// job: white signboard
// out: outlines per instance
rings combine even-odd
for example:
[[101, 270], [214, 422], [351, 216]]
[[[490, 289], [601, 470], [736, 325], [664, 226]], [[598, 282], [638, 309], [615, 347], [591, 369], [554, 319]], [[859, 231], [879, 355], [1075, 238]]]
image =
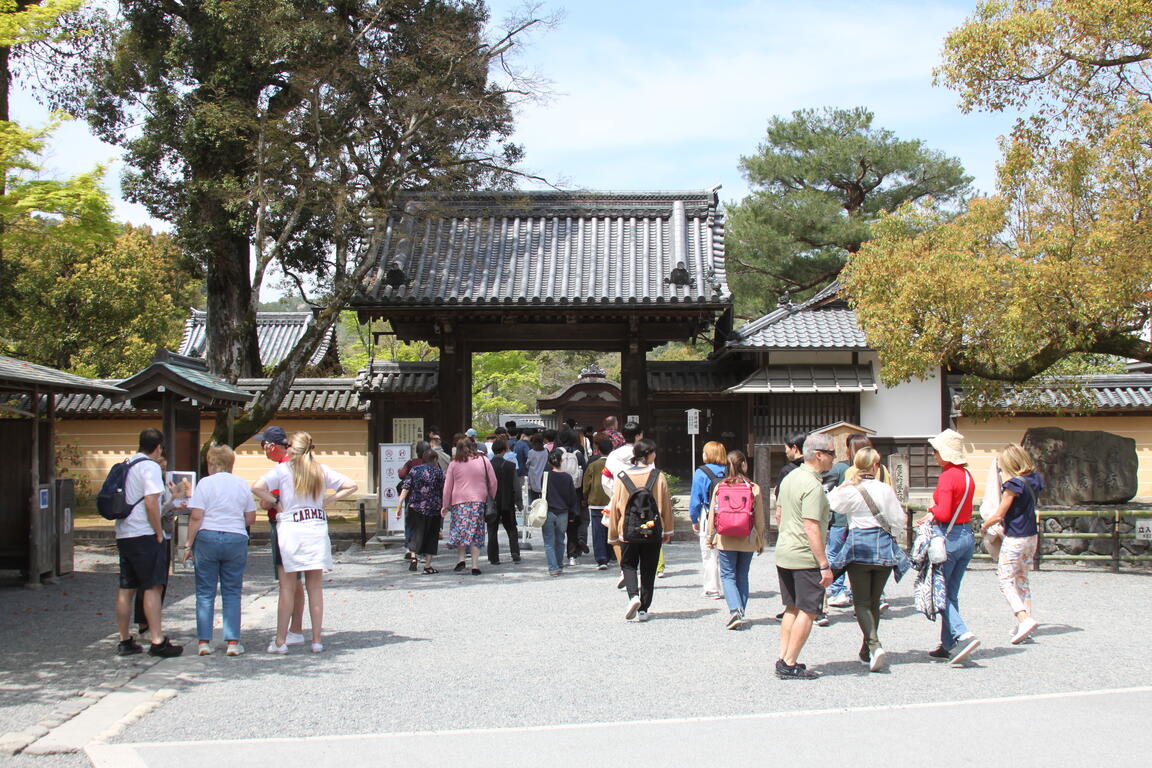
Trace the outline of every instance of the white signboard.
[[393, 418], [392, 423], [392, 432], [393, 440], [397, 443], [415, 443], [423, 439], [424, 429], [424, 423], [422, 418]]
[[404, 531], [404, 520], [396, 516], [399, 503], [399, 493], [397, 486], [399, 479], [398, 472], [411, 457], [411, 446], [407, 443], [378, 444], [380, 486], [379, 491], [379, 502], [382, 519], [382, 527], [386, 532]]
[[1152, 541], [1152, 518], [1142, 518], [1136, 520], [1135, 538], [1139, 541]]
[[699, 423], [700, 409], [686, 409], [687, 419], [687, 435], [699, 435]]

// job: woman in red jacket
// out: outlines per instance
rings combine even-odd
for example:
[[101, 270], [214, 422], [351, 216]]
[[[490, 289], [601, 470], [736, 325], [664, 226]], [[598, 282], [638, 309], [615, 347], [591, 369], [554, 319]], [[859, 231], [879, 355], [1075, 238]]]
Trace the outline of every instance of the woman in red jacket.
[[[963, 577], [974, 552], [974, 538], [970, 523], [975, 489], [975, 483], [967, 468], [962, 435], [949, 428], [928, 441], [933, 449], [934, 458], [942, 468], [933, 497], [933, 504], [929, 511], [937, 534], [946, 538], [947, 560], [939, 565], [945, 582], [946, 604], [942, 617], [940, 645], [928, 654], [938, 659], [950, 659], [953, 664], [962, 663], [981, 643], [968, 628], [959, 613], [958, 598]], [[958, 647], [955, 657], [951, 652]]]

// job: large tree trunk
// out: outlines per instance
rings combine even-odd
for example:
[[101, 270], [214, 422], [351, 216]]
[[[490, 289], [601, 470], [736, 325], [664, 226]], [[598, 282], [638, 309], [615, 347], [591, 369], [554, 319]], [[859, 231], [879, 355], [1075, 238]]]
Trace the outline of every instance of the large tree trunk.
[[234, 382], [237, 378], [258, 377], [262, 374], [256, 331], [256, 312], [249, 280], [249, 244], [246, 237], [232, 236], [219, 239], [219, 250], [210, 257], [206, 266], [207, 318], [207, 349], [206, 358], [210, 372]]

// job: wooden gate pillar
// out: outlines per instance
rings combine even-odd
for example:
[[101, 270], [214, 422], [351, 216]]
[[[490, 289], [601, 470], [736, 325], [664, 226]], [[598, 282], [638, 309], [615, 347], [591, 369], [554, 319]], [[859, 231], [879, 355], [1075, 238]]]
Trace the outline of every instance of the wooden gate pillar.
[[632, 318], [629, 324], [628, 340], [621, 352], [621, 381], [623, 413], [623, 421], [634, 415], [639, 417], [641, 428], [650, 432], [652, 427], [649, 423], [648, 396], [648, 383], [645, 346], [640, 338], [639, 323], [636, 318]]

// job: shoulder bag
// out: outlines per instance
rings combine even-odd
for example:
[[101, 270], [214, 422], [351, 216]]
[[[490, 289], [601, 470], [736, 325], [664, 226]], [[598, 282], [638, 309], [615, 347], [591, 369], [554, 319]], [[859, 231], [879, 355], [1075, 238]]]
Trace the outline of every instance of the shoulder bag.
[[965, 479], [965, 489], [949, 524], [947, 529], [943, 535], [933, 533], [928, 546], [928, 559], [933, 564], [939, 564], [945, 562], [948, 558], [946, 546], [946, 539], [955, 525], [956, 520], [967, 498], [971, 483], [971, 476], [967, 469], [964, 469]]
[[542, 527], [547, 520], [548, 508], [547, 494], [548, 484], [548, 477], [551, 472], [547, 467], [543, 475], [541, 487], [541, 496], [530, 504], [527, 516], [527, 524], [533, 527]]
[[860, 485], [855, 485], [856, 488], [862, 497], [869, 510], [881, 529], [885, 531], [889, 536], [893, 536], [891, 527], [883, 517], [874, 501], [864, 488]]

